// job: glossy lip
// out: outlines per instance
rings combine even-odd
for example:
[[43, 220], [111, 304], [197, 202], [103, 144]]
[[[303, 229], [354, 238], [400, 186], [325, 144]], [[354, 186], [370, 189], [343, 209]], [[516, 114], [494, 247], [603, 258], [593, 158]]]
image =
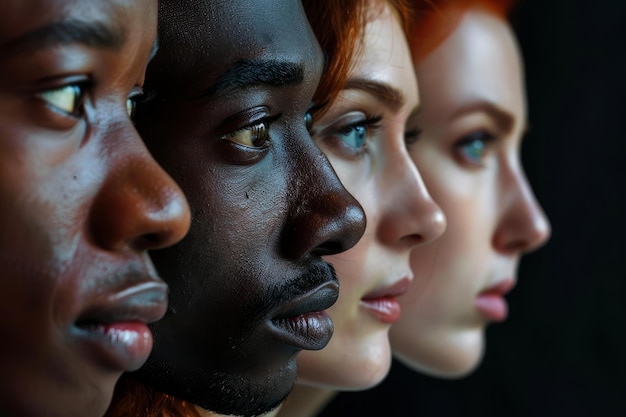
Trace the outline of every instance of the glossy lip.
[[508, 315], [508, 305], [504, 297], [509, 292], [515, 287], [515, 280], [511, 278], [507, 278], [486, 289], [479, 293], [475, 299], [474, 304], [479, 313], [489, 320], [499, 322], [504, 321]]
[[282, 342], [298, 349], [313, 350], [319, 350], [326, 346], [330, 340], [334, 329], [332, 321], [324, 310], [330, 307], [336, 302], [339, 292], [339, 285], [335, 280], [323, 284], [303, 295], [280, 307], [269, 322], [270, 331]]
[[142, 283], [128, 287], [95, 302], [93, 306], [84, 311], [71, 328], [71, 332], [81, 346], [88, 354], [93, 356], [104, 366], [121, 371], [132, 371], [138, 369], [147, 359], [152, 350], [153, 340], [152, 334], [147, 325], [160, 319], [165, 315], [168, 304], [168, 288], [166, 284], [151, 277], [147, 277]]
[[408, 292], [411, 284], [411, 279], [405, 277], [391, 285], [377, 289], [365, 295], [360, 301], [361, 305], [373, 316], [380, 321], [384, 323], [391, 324], [397, 322], [401, 315], [401, 306], [396, 298]]

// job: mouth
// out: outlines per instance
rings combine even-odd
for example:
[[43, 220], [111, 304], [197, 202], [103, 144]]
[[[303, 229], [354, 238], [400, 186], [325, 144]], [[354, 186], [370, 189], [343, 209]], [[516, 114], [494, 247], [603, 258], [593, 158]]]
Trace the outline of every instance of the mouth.
[[511, 277], [502, 281], [490, 287], [478, 294], [475, 300], [474, 304], [479, 313], [483, 315], [487, 319], [491, 321], [500, 322], [506, 320], [508, 313], [508, 304], [505, 299], [504, 296], [513, 289], [515, 282]]
[[311, 350], [319, 350], [325, 347], [329, 342], [334, 330], [332, 320], [325, 311], [335, 303], [338, 297], [339, 287], [335, 280], [325, 283], [281, 307], [281, 311], [270, 320], [270, 331], [282, 342], [298, 349]]
[[408, 278], [403, 278], [392, 285], [375, 290], [365, 295], [360, 301], [361, 305], [374, 317], [383, 323], [392, 324], [398, 321], [401, 315], [401, 306], [396, 298], [408, 292], [412, 281]]
[[150, 281], [124, 289], [112, 295], [106, 297], [81, 315], [72, 327], [72, 331], [87, 354], [95, 357], [103, 366], [120, 371], [134, 371], [144, 364], [151, 352], [153, 343], [152, 333], [147, 325], [160, 319], [165, 315], [168, 303], [167, 285], [157, 281]]

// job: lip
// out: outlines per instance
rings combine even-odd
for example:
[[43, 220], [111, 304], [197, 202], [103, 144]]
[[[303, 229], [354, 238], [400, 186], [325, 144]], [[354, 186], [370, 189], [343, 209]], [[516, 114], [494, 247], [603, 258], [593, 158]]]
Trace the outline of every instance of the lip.
[[323, 284], [283, 306], [279, 310], [269, 322], [270, 331], [282, 342], [299, 349], [312, 350], [319, 350], [326, 346], [330, 340], [334, 329], [332, 320], [324, 310], [330, 307], [336, 302], [339, 292], [339, 285], [335, 280]]
[[120, 371], [132, 371], [141, 367], [151, 353], [153, 342], [152, 334], [147, 325], [160, 319], [165, 315], [168, 304], [168, 288], [165, 283], [157, 281], [152, 280], [125, 288], [96, 302], [80, 316], [72, 326], [72, 333], [84, 350], [90, 355], [95, 357], [103, 366]]
[[398, 321], [401, 315], [401, 306], [396, 298], [408, 292], [412, 281], [408, 278], [403, 278], [392, 285], [380, 288], [365, 295], [360, 301], [361, 304], [370, 314], [383, 323], [392, 324]]
[[507, 293], [511, 291], [515, 285], [515, 282], [512, 278], [508, 278], [486, 289], [477, 295], [474, 304], [479, 313], [481, 313], [487, 320], [498, 322], [504, 321], [508, 315], [508, 305], [504, 297]]

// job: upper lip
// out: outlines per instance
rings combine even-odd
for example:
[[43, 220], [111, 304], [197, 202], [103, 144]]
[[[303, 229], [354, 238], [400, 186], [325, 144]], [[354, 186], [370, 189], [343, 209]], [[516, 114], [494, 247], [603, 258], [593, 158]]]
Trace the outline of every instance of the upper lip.
[[366, 294], [361, 300], [369, 300], [381, 298], [386, 297], [398, 297], [404, 294], [409, 290], [411, 283], [411, 278], [405, 277], [401, 279], [390, 285], [380, 287]]
[[339, 294], [339, 286], [337, 281], [333, 280], [321, 284], [308, 292], [281, 305], [278, 310], [273, 312], [273, 320], [299, 316], [308, 313], [322, 311], [327, 309], [335, 303]]
[[487, 288], [481, 291], [480, 294], [485, 294], [489, 293], [494, 294], [498, 294], [504, 296], [514, 288], [515, 284], [515, 280], [512, 278], [508, 278], [501, 280]]
[[120, 322], [137, 321], [145, 323], [151, 323], [159, 320], [165, 315], [168, 304], [168, 287], [164, 282], [150, 278], [138, 283], [134, 282], [131, 286], [120, 288], [93, 301], [88, 308], [84, 310], [76, 322], [77, 325], [102, 324], [108, 324]]

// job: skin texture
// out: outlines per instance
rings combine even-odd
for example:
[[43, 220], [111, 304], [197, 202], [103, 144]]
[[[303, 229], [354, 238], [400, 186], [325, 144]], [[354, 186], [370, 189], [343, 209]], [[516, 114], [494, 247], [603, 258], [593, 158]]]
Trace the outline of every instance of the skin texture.
[[424, 133], [410, 152], [434, 198], [440, 205], [448, 218], [448, 228], [442, 238], [433, 245], [416, 249], [410, 259], [416, 278], [412, 290], [402, 298], [403, 317], [391, 330], [393, 350], [403, 362], [415, 369], [437, 376], [460, 376], [472, 371], [479, 362], [484, 350], [484, 329], [490, 321], [503, 320], [506, 315], [490, 319], [475, 308], [478, 294], [496, 285], [511, 288], [514, 283], [520, 256], [542, 245], [549, 237], [550, 227], [527, 182], [519, 159], [519, 149], [526, 124], [526, 109], [520, 54], [511, 30], [506, 22], [479, 9], [467, 11], [455, 31], [422, 62], [416, 64], [416, 73], [422, 89], [423, 110], [417, 119]]
[[380, 382], [389, 369], [391, 353], [388, 337], [390, 321], [379, 317], [369, 304], [362, 301], [375, 295], [380, 303], [384, 294], [389, 296], [386, 302], [397, 304], [397, 296], [407, 292], [413, 277], [409, 262], [410, 252], [415, 246], [431, 242], [444, 232], [445, 219], [440, 209], [432, 200], [407, 150], [407, 144], [415, 141], [420, 134], [415, 119], [419, 109], [418, 88], [407, 43], [397, 18], [387, 4], [371, 2], [372, 18], [365, 27], [364, 44], [349, 75], [346, 86], [337, 100], [314, 126], [314, 138], [331, 162], [342, 182], [363, 207], [368, 221], [364, 236], [355, 247], [344, 253], [325, 258], [335, 266], [341, 285], [339, 301], [328, 310], [335, 325], [335, 332], [328, 346], [320, 352], [302, 352], [298, 357], [298, 383], [337, 389], [364, 389]]
[[150, 156], [128, 117], [129, 98], [139, 92], [156, 35], [157, 2], [145, 0], [136, 1], [60, 0], [55, 2], [12, 0], [3, 1], [0, 28], [0, 231], [0, 329], [4, 335], [0, 344], [0, 416], [102, 416], [109, 403], [115, 383], [123, 371], [135, 370], [147, 359], [153, 341], [145, 322], [158, 320], [166, 312], [167, 286], [158, 278], [146, 250], [171, 245], [181, 239], [189, 227], [189, 208], [180, 190]]
[[[171, 250], [155, 252], [152, 258], [170, 286], [170, 309], [164, 319], [153, 326], [156, 340], [152, 357], [136, 377], [160, 390], [217, 413], [253, 416], [276, 407], [290, 391], [295, 379], [295, 356], [302, 348], [319, 349], [326, 345], [333, 329], [328, 315], [319, 312], [334, 304], [339, 286], [332, 270], [320, 256], [340, 252], [354, 245], [364, 231], [364, 214], [355, 200], [345, 191], [325, 157], [312, 141], [304, 121], [323, 66], [321, 53], [298, 0], [266, 0], [258, 2], [239, 0], [217, 4], [213, 1], [163, 2], [160, 12], [161, 50], [148, 70], [148, 88], [155, 90], [155, 97], [138, 116], [138, 126], [150, 149], [188, 195], [192, 212], [192, 225], [189, 236]], [[280, 329], [285, 325], [300, 331]]]

